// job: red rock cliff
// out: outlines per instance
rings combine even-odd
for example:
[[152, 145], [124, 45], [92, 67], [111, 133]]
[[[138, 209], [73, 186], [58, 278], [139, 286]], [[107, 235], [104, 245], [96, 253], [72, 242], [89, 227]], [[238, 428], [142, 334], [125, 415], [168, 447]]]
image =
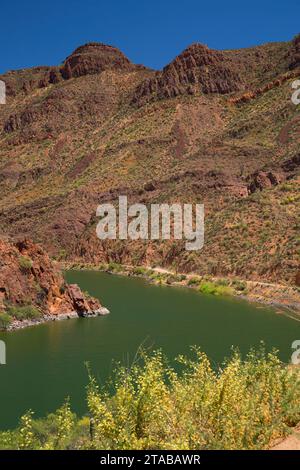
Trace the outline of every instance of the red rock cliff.
[[27, 240], [19, 242], [13, 244], [0, 239], [0, 311], [5, 311], [8, 305], [18, 306], [27, 305], [31, 305], [37, 308], [44, 316], [65, 314], [73, 312], [77, 312], [79, 316], [84, 316], [98, 312], [101, 307], [100, 303], [95, 299], [86, 297], [77, 285], [70, 285], [66, 284], [62, 275], [55, 263], [51, 261], [49, 257], [41, 247]]

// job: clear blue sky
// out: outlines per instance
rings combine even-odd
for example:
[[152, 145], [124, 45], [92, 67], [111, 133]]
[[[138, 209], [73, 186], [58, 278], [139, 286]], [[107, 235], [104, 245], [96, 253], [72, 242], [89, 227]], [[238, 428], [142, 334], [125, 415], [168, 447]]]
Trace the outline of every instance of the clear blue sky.
[[154, 0], [150, 1], [136, 0], [24, 0], [6, 1], [2, 0], [0, 5], [1, 11], [0, 48], [0, 73], [13, 69], [41, 65], [52, 65], [61, 63], [77, 46], [90, 41], [98, 41], [117, 46], [133, 61], [158, 69], [166, 64], [192, 42], [202, 42], [213, 48], [223, 49], [245, 47], [272, 41], [280, 41], [289, 40], [300, 31], [300, 0], [251, 0], [247, 2], [242, 0]]

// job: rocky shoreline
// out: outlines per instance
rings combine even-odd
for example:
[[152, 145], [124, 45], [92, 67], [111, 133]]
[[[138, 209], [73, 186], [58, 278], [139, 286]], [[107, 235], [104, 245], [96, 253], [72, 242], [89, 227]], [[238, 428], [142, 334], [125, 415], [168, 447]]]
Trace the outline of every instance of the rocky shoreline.
[[40, 246], [27, 239], [16, 242], [0, 239], [0, 330], [11, 331], [51, 321], [82, 317], [95, 317], [101, 315], [105, 315], [110, 312], [100, 304], [99, 299], [93, 298], [87, 292], [83, 292], [77, 284], [70, 284], [66, 283], [58, 264], [54, 262]]
[[79, 318], [94, 318], [100, 316], [106, 316], [111, 312], [105, 307], [101, 307], [94, 311], [81, 315], [78, 314], [78, 312], [74, 311], [68, 313], [55, 315], [46, 315], [38, 319], [30, 320], [32, 319], [19, 320], [15, 320], [7, 327], [5, 331], [15, 331], [21, 329], [28, 328], [26, 327], [36, 326], [48, 322], [55, 321], [59, 321], [72, 319]]
[[202, 276], [196, 273], [178, 273], [162, 268], [156, 267], [134, 266], [113, 264], [103, 265], [95, 265], [87, 263], [62, 263], [62, 269], [87, 270], [96, 270], [113, 274], [128, 276], [141, 277], [145, 279], [149, 282], [161, 285], [199, 289], [200, 282], [207, 282], [217, 287], [226, 285], [230, 288], [221, 292], [216, 291], [216, 295], [227, 295], [243, 300], [276, 309], [276, 313], [287, 315], [296, 320], [300, 321], [300, 292], [299, 288], [292, 286], [278, 284], [274, 284], [258, 281], [243, 280], [232, 278], [219, 278], [206, 276]]

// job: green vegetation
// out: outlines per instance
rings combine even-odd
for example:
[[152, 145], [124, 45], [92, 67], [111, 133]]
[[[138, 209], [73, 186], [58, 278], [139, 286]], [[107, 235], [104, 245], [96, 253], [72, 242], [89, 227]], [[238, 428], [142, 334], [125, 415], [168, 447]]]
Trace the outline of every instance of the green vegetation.
[[233, 289], [230, 287], [221, 283], [217, 283], [209, 281], [202, 281], [199, 287], [199, 291], [204, 294], [219, 295], [233, 295], [234, 293]]
[[[276, 299], [279, 305], [286, 302], [281, 300], [288, 295], [292, 302], [299, 303], [298, 295], [299, 287], [295, 286], [287, 287], [273, 284], [264, 285], [259, 282], [249, 281], [230, 277], [226, 278], [219, 278], [216, 273], [212, 274], [200, 274], [200, 272], [206, 271], [210, 271], [208, 260], [204, 265], [199, 265], [195, 271], [199, 270], [199, 274], [183, 274], [165, 271], [144, 266], [132, 266], [115, 263], [106, 264], [74, 263], [68, 265], [68, 269], [81, 270], [96, 270], [130, 276], [139, 276], [157, 285], [168, 286], [172, 285], [192, 288], [203, 294], [221, 296], [239, 296], [246, 297], [257, 302], [263, 299], [268, 302], [273, 303]], [[259, 268], [259, 273], [263, 273], [265, 265], [278, 263], [280, 255], [276, 252], [271, 256], [266, 252], [262, 252], [261, 256], [262, 262]], [[285, 243], [284, 248], [288, 248], [294, 244], [294, 240], [292, 239]], [[300, 237], [295, 237], [295, 245], [299, 246], [300, 242]], [[263, 232], [261, 232], [260, 239], [269, 237]], [[233, 244], [233, 239], [229, 237], [229, 246]], [[246, 250], [243, 256], [249, 260], [247, 251]], [[247, 249], [247, 243], [244, 241], [242, 246]], [[295, 230], [300, 228], [299, 224], [295, 224]], [[281, 251], [281, 246], [277, 248]], [[298, 247], [299, 255], [300, 251]]]
[[31, 269], [33, 265], [33, 263], [31, 259], [25, 256], [20, 256], [19, 259], [19, 265], [22, 271], [25, 272], [29, 272]]
[[247, 286], [246, 282], [238, 280], [233, 280], [232, 282], [232, 286], [235, 290], [239, 292], [243, 292], [245, 294], [247, 291]]
[[107, 269], [109, 272], [120, 273], [123, 271], [123, 268], [121, 264], [114, 262], [110, 262], [107, 267]]
[[198, 276], [188, 277], [187, 275], [174, 273], [156, 271], [148, 267], [138, 266], [131, 268], [115, 263], [110, 263], [107, 265], [102, 265], [97, 267], [101, 270], [117, 273], [129, 274], [135, 276], [141, 276], [147, 278], [156, 284], [161, 285], [169, 285], [181, 283], [190, 287], [197, 288], [200, 292], [204, 294], [225, 296], [232, 295], [239, 293], [247, 294], [247, 286], [246, 282], [239, 280], [222, 279], [212, 280], [207, 277]]
[[59, 253], [57, 257], [58, 260], [61, 261], [65, 260], [67, 257], [67, 251], [64, 249], [60, 249]]
[[199, 284], [199, 277], [192, 277], [190, 278], [189, 279], [187, 285], [190, 286], [194, 286]]
[[145, 276], [149, 274], [149, 269], [147, 268], [143, 268], [145, 267], [137, 266], [139, 267], [134, 267], [132, 271], [132, 274], [136, 276]]
[[83, 291], [82, 291], [84, 295], [84, 297], [88, 300], [94, 299], [93, 298], [89, 292], [85, 290]]
[[162, 272], [150, 270], [148, 268], [148, 270], [145, 274], [148, 278], [154, 282], [154, 283], [162, 285], [171, 285], [175, 283], [181, 283], [186, 280], [186, 275], [166, 272]]
[[11, 324], [12, 320], [11, 316], [5, 312], [0, 312], [0, 329], [7, 329], [7, 327]]
[[35, 307], [31, 305], [26, 305], [22, 306], [9, 306], [7, 307], [7, 311], [8, 315], [17, 319], [17, 320], [32, 319], [36, 319], [40, 317], [41, 316], [41, 312]]
[[182, 274], [176, 274], [172, 273], [174, 274], [169, 274], [167, 279], [167, 283], [171, 283], [175, 282], [176, 283], [181, 282], [186, 280], [186, 275]]
[[34, 420], [30, 410], [21, 418], [19, 427], [15, 430], [0, 433], [0, 449], [206, 449], [261, 449], [268, 448], [273, 439], [286, 435], [300, 420], [300, 396], [299, 369], [288, 367], [280, 362], [275, 352], [266, 353], [263, 347], [257, 352], [251, 351], [244, 360], [237, 351], [217, 370], [213, 369], [207, 356], [195, 347], [193, 360], [180, 356], [178, 360], [181, 372], [177, 372], [169, 366], [161, 352], [145, 355], [129, 369], [121, 366], [117, 368], [113, 379], [114, 393], [109, 395], [106, 388], [101, 389], [93, 376], [89, 373], [90, 380], [87, 389], [88, 416], [78, 419], [71, 411], [69, 400], [56, 412], [41, 420]]

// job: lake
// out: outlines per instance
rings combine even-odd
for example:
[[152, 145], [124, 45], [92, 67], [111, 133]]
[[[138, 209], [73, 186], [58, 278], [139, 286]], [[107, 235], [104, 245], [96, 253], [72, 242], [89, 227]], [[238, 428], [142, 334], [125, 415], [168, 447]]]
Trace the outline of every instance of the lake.
[[203, 295], [191, 289], [160, 286], [154, 286], [141, 279], [124, 277], [97, 272], [81, 271], [72, 271], [65, 274], [68, 283], [78, 283], [82, 289], [97, 297], [111, 312], [109, 316], [87, 319], [76, 319], [47, 323], [26, 329], [8, 333], [0, 333], [0, 338], [6, 342], [7, 352], [7, 364], [0, 366], [0, 429], [13, 428], [23, 413], [29, 409], [35, 410], [35, 416], [43, 416], [59, 407], [66, 397], [70, 395], [73, 410], [80, 415], [86, 411], [85, 398], [85, 388], [87, 381], [86, 360], [100, 383], [104, 383], [114, 368], [114, 360], [130, 365], [141, 345], [148, 348], [162, 348], [170, 359], [181, 353], [189, 354], [191, 345], [199, 345], [217, 366], [230, 352], [232, 345], [239, 347], [242, 353], [246, 353], [252, 346], [258, 346], [262, 339], [268, 348], [277, 348], [282, 361], [289, 362], [292, 351], [291, 343], [300, 337], [300, 322], [279, 314], [274, 310], [234, 299]]

